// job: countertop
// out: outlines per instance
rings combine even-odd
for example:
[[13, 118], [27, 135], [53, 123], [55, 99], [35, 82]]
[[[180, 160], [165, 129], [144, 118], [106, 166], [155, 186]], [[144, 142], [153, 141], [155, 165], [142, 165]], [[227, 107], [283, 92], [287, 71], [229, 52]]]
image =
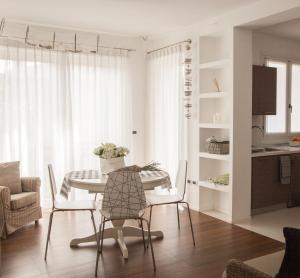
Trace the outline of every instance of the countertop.
[[281, 145], [265, 145], [261, 147], [264, 147], [276, 149], [278, 150], [274, 151], [267, 151], [252, 153], [252, 157], [258, 157], [276, 155], [283, 155], [287, 154], [300, 153], [300, 147], [291, 147], [287, 144], [285, 145], [279, 144]]

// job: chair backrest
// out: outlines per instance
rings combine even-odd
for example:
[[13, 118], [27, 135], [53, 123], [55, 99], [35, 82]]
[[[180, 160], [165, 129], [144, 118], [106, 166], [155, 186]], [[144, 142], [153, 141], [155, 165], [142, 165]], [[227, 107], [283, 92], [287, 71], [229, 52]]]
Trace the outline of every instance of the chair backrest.
[[185, 194], [186, 190], [187, 169], [187, 161], [185, 160], [180, 160], [179, 163], [176, 177], [175, 186], [177, 190], [177, 193], [184, 199]]
[[57, 189], [54, 175], [52, 166], [50, 163], [48, 166], [49, 176], [51, 192], [52, 201], [53, 209], [54, 207], [55, 197], [57, 193]]
[[104, 193], [102, 204], [102, 210], [110, 214], [110, 219], [118, 219], [135, 218], [140, 216], [140, 212], [146, 207], [146, 201], [145, 194], [142, 182], [138, 170], [133, 166], [131, 167], [126, 167], [115, 171], [108, 174], [108, 178]]

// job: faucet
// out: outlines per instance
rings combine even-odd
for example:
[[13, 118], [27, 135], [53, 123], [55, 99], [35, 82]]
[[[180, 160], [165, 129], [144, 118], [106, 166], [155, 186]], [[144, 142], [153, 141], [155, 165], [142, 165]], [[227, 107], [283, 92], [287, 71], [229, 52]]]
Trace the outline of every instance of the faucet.
[[253, 128], [251, 129], [258, 129], [261, 133], [261, 134], [264, 138], [264, 126], [260, 127], [262, 126], [255, 125], [251, 127]]

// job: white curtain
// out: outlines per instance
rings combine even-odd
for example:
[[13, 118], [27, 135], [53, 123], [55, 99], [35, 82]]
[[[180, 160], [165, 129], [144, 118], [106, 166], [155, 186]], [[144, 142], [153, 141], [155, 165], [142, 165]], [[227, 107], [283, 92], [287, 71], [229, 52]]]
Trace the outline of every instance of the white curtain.
[[184, 67], [183, 62], [184, 52], [182, 44], [177, 46], [172, 47], [159, 51], [155, 51], [147, 56], [147, 118], [146, 147], [146, 157], [148, 161], [155, 161], [160, 163], [168, 171], [173, 182], [177, 172], [178, 160], [186, 158], [186, 121], [184, 115], [184, 106], [183, 101], [184, 91]]
[[[78, 53], [70, 53], [34, 48], [26, 48], [17, 46], [0, 46], [0, 161], [8, 161], [21, 160], [22, 175], [39, 176], [43, 180], [42, 195], [45, 200], [49, 196], [47, 167], [47, 163], [52, 163], [56, 173], [58, 187], [65, 173], [71, 170], [90, 169], [97, 169], [99, 165], [98, 159], [93, 153], [93, 149], [102, 142], [111, 142], [131, 148], [131, 93], [128, 74], [128, 56], [127, 51], [106, 51], [99, 55]], [[77, 190], [72, 196], [78, 198], [87, 197]]]

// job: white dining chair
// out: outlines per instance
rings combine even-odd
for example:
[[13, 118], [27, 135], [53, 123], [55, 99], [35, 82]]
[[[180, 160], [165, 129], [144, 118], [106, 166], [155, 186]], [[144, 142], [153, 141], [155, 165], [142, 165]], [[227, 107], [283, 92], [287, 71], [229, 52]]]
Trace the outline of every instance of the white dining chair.
[[46, 245], [44, 260], [48, 259], [47, 258], [48, 245], [49, 243], [54, 213], [58, 212], [75, 211], [90, 211], [91, 215], [91, 218], [95, 234], [97, 232], [93, 213], [96, 209], [96, 205], [95, 201], [91, 200], [86, 200], [64, 201], [60, 201], [56, 200], [57, 190], [55, 179], [52, 166], [53, 165], [49, 164], [48, 167], [50, 182], [51, 193], [52, 203], [52, 210], [50, 214], [48, 229]]
[[[150, 243], [154, 273], [156, 270], [155, 260], [150, 232], [150, 224], [148, 220], [143, 217], [144, 211], [146, 207], [146, 201], [144, 189], [139, 173], [140, 168], [134, 166], [130, 166], [115, 171], [108, 174], [108, 178], [103, 197], [101, 212], [102, 220], [99, 229], [99, 235], [97, 239], [97, 254], [95, 274], [97, 278], [99, 255], [102, 254], [105, 223], [109, 221], [115, 221], [136, 220], [142, 222], [146, 222], [148, 229], [148, 242]], [[144, 248], [146, 250], [144, 230], [142, 224], [142, 233]]]
[[161, 195], [153, 193], [151, 194], [147, 194], [146, 197], [147, 203], [150, 208], [150, 213], [149, 222], [151, 227], [152, 209], [155, 205], [156, 206], [172, 204], [176, 204], [177, 208], [177, 214], [178, 228], [180, 229], [179, 206], [181, 204], [185, 204], [187, 207], [189, 218], [192, 236], [194, 247], [195, 243], [193, 227], [191, 217], [190, 210], [188, 202], [184, 201], [186, 190], [187, 167], [187, 161], [182, 159], [179, 163], [177, 174], [176, 178], [175, 185], [177, 191], [176, 194], [173, 194]]

